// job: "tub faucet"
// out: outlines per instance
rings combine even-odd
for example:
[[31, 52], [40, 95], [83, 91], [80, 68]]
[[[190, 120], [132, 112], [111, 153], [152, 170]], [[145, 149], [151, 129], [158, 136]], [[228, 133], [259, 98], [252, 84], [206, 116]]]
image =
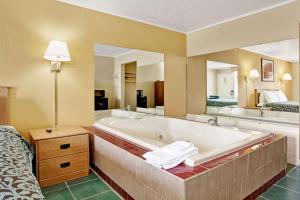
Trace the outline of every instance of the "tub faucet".
[[259, 109], [260, 113], [260, 117], [264, 117], [264, 107], [262, 105]]
[[125, 109], [125, 110], [130, 111], [131, 111], [131, 106], [129, 105], [127, 105]]
[[212, 119], [209, 119], [207, 123], [210, 125], [214, 126], [218, 126], [219, 125], [218, 122], [218, 116], [216, 115], [214, 115]]

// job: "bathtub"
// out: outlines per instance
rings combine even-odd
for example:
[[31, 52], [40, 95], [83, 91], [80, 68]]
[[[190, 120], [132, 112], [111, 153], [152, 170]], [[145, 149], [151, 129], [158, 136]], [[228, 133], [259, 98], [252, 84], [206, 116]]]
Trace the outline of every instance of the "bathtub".
[[139, 119], [121, 119], [111, 120], [108, 122], [104, 120], [104, 118], [95, 122], [94, 126], [99, 129], [127, 140], [152, 150], [154, 150], [178, 140], [190, 141], [196, 145], [199, 149], [199, 153], [185, 161], [186, 164], [192, 167], [221, 156], [265, 139], [271, 136], [271, 134], [257, 131], [242, 131], [236, 128], [225, 128], [210, 126], [206, 124], [202, 123], [179, 119], [156, 116], [147, 116]]
[[109, 110], [105, 110], [95, 111], [95, 121], [97, 121], [103, 119], [102, 121], [105, 123], [109, 123], [116, 120], [129, 119], [139, 119], [148, 116], [152, 116], [151, 114], [141, 113], [132, 111], [128, 111], [120, 109], [111, 109]]
[[[218, 115], [218, 121], [220, 126], [227, 127], [237, 127], [243, 129], [247, 129], [259, 131], [264, 132], [275, 132], [287, 136], [287, 161], [292, 164], [300, 166], [299, 153], [299, 125], [292, 123], [285, 123], [266, 120], [260, 120], [248, 118], [240, 118], [235, 116], [223, 115]], [[212, 119], [212, 115], [206, 114], [199, 115], [191, 114], [187, 114], [185, 119], [199, 122], [206, 123], [210, 119]]]

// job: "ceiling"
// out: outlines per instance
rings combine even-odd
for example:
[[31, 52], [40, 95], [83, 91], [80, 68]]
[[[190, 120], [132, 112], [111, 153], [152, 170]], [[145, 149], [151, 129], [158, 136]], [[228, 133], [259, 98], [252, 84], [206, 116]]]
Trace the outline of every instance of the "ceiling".
[[97, 56], [113, 57], [117, 57], [123, 55], [133, 52], [137, 50], [132, 49], [117, 47], [113, 46], [105, 45], [96, 44], [94, 48], [94, 55]]
[[255, 53], [256, 53], [280, 59], [291, 62], [299, 62], [299, 39], [289, 39], [291, 40], [286, 40], [282, 41], [269, 43], [252, 46], [244, 48], [241, 48]]
[[201, 29], [235, 19], [260, 12], [295, 1], [296, 0], [59, 0], [59, 1], [102, 12], [150, 24], [185, 33]]
[[213, 61], [208, 60], [207, 63], [207, 68], [210, 69], [217, 70], [221, 69], [225, 69], [237, 67], [237, 65], [236, 65], [225, 63]]

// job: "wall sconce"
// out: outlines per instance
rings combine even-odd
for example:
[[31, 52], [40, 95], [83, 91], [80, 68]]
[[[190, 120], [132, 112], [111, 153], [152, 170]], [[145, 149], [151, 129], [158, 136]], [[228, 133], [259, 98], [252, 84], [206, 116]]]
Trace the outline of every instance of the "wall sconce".
[[256, 69], [252, 69], [251, 71], [250, 69], [249, 78], [250, 79], [255, 79], [260, 77], [259, 73]]
[[249, 74], [250, 75], [245, 77], [246, 85], [246, 107], [248, 107], [248, 80], [252, 80], [256, 79], [260, 77], [259, 72], [255, 69], [251, 69], [249, 73]]
[[55, 91], [55, 126], [57, 126], [57, 101], [57, 72], [60, 72], [61, 68], [61, 62], [64, 62], [71, 61], [71, 59], [68, 48], [66, 43], [64, 42], [53, 40], [51, 41], [50, 41], [49, 45], [44, 55], [44, 59], [49, 60], [50, 60], [51, 73], [52, 72], [56, 73], [55, 74], [55, 87], [54, 85]]
[[282, 81], [291, 81], [292, 79], [292, 77], [290, 73], [285, 73], [282, 78]]
[[64, 42], [52, 40], [53, 41], [50, 41], [49, 45], [44, 55], [44, 59], [49, 60], [50, 60], [51, 71], [54, 72], [60, 72], [61, 64], [61, 62], [71, 61], [71, 58], [68, 49], [67, 44]]

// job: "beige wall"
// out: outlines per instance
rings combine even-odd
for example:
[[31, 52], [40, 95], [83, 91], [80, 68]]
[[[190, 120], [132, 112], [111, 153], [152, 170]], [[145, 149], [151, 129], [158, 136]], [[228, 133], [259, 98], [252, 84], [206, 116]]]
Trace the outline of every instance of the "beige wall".
[[295, 63], [292, 63], [292, 101], [299, 101], [299, 87], [300, 89], [299, 82], [299, 62]]
[[[161, 53], [137, 50], [130, 53], [123, 55], [115, 57], [115, 74], [119, 77], [121, 77], [121, 67], [124, 63], [128, 63], [136, 61], [137, 62], [137, 66], [151, 65], [151, 64], [160, 62], [164, 61], [164, 55]], [[121, 91], [124, 91], [124, 87], [122, 86], [122, 82], [121, 78], [117, 78], [119, 79], [115, 79], [115, 91], [116, 103], [117, 107], [119, 107], [123, 108], [124, 106], [124, 93]]]
[[205, 54], [220, 51], [260, 44], [269, 42], [280, 41], [285, 39], [298, 38], [299, 34], [300, 10], [300, 1], [295, 1], [295, 2], [253, 15], [218, 25], [205, 29], [197, 31], [187, 34], [187, 53], [189, 57], [192, 56]]
[[213, 95], [217, 95], [217, 70], [215, 69], [209, 69], [208, 67], [207, 72], [207, 96]]
[[[236, 65], [238, 64], [237, 55], [237, 49], [225, 51], [209, 54], [198, 56], [188, 57], [187, 64], [188, 62], [187, 69], [187, 112], [191, 114], [200, 114], [206, 112], [207, 88], [207, 73], [206, 64], [207, 60], [226, 63]], [[239, 96], [240, 98], [240, 93]]]
[[[248, 106], [254, 106], [255, 102], [254, 93], [254, 89], [281, 89], [287, 96], [289, 100], [292, 99], [292, 82], [282, 82], [281, 79], [284, 73], [292, 73], [292, 66], [290, 62], [288, 62], [270, 57], [265, 56], [240, 49], [234, 49], [232, 50], [224, 51], [198, 56], [188, 57], [188, 66], [187, 71], [188, 75], [187, 84], [188, 113], [197, 114], [202, 113], [206, 111], [206, 102], [207, 92], [206, 61], [208, 60], [233, 64], [238, 66], [238, 102], [239, 106], [244, 107], [246, 106], [246, 95], [248, 99]], [[257, 69], [260, 74], [261, 70], [261, 58], [264, 58], [274, 60], [275, 76], [275, 82], [262, 82], [260, 78], [255, 80], [248, 81], [248, 89], [246, 94], [246, 86], [245, 78], [249, 73], [250, 69]]]
[[105, 94], [108, 99], [108, 103], [109, 109], [115, 108], [115, 104], [114, 87], [114, 76], [113, 78], [114, 72], [114, 58], [110, 57], [96, 56], [94, 57], [95, 67], [95, 75], [94, 73], [95, 79], [95, 90], [105, 90]]
[[254, 89], [279, 89], [283, 91], [287, 96], [288, 100], [292, 100], [292, 85], [290, 81], [286, 82], [281, 81], [284, 73], [291, 73], [292, 69], [292, 66], [290, 62], [288, 62], [270, 57], [250, 52], [245, 50], [239, 49], [238, 62], [238, 74], [239, 79], [238, 84], [239, 90], [239, 95], [238, 104], [243, 107], [246, 106], [246, 100], [243, 95], [241, 96], [240, 94], [245, 94], [246, 84], [245, 77], [249, 75], [249, 71], [252, 69], [256, 69], [261, 76], [261, 58], [269, 59], [274, 61], [274, 82], [262, 82], [260, 78], [253, 80], [249, 80], [247, 90], [248, 106], [252, 107], [255, 106], [255, 100]]
[[154, 97], [155, 89], [154, 85], [156, 80], [163, 81], [164, 81], [164, 63], [162, 62], [144, 66], [139, 66], [137, 69], [137, 90], [143, 90], [144, 92], [144, 96], [147, 96], [147, 107], [155, 107]]
[[[94, 44], [98, 43], [157, 52], [165, 53], [166, 78], [165, 89], [168, 96], [165, 100], [165, 113], [170, 116], [184, 115], [186, 111], [186, 59], [186, 36], [183, 34], [125, 19], [77, 7], [52, 0], [29, 0], [23, 1], [11, 0], [9, 1], [0, 1], [0, 22], [1, 26], [0, 39], [1, 43], [0, 54], [0, 85], [11, 86], [10, 97], [10, 104], [11, 124], [24, 133], [31, 128], [46, 127], [54, 124], [54, 76], [50, 72], [49, 62], [43, 59], [43, 55], [50, 40], [55, 39], [67, 42], [72, 58], [71, 62], [63, 64], [62, 71], [58, 77], [58, 124], [65, 124], [91, 125], [94, 119], [93, 108], [94, 72]], [[181, 87], [173, 87], [178, 84]], [[177, 93], [181, 94], [179, 99]]]

